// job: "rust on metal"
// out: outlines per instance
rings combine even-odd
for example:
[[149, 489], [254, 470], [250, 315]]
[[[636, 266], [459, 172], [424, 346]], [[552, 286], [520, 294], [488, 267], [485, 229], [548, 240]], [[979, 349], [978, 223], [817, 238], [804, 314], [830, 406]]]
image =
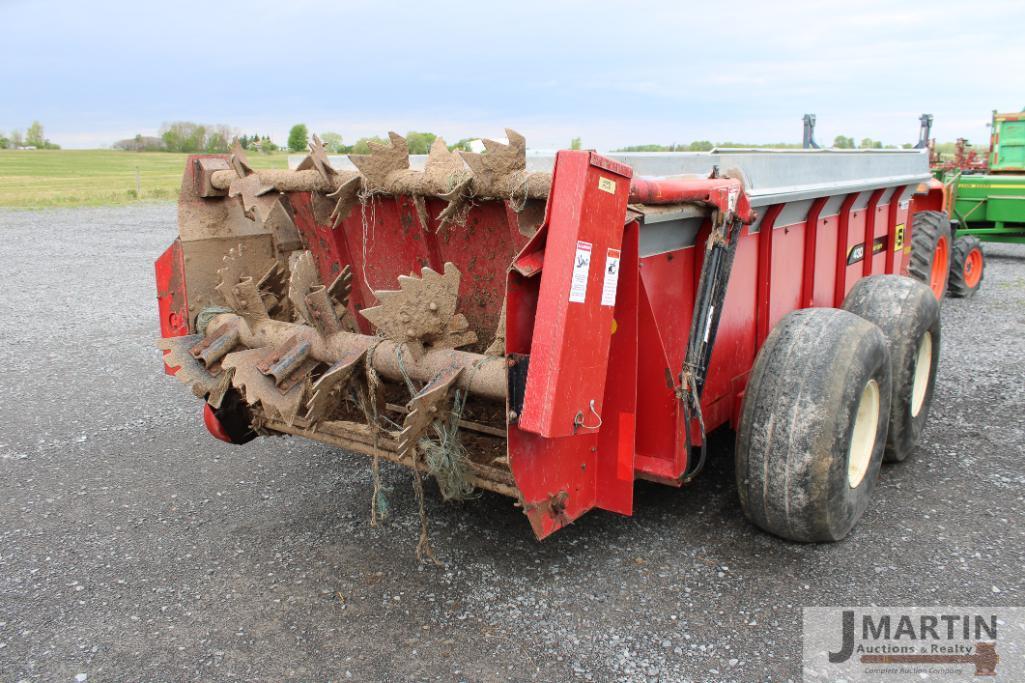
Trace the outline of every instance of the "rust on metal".
[[280, 347], [274, 349], [269, 353], [257, 364], [257, 368], [261, 373], [272, 377], [279, 388], [290, 375], [304, 365], [309, 356], [311, 345], [308, 340], [302, 340], [296, 335]]
[[200, 361], [208, 369], [220, 360], [238, 344], [239, 340], [238, 328], [227, 325], [224, 325], [205, 337], [189, 350], [190, 355]]

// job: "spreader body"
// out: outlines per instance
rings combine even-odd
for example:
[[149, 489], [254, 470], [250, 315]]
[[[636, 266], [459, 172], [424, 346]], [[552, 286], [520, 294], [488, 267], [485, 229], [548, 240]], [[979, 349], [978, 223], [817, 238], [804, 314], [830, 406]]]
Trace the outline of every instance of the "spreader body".
[[695, 453], [712, 430], [738, 425], [749, 377], [759, 350], [778, 321], [796, 309], [840, 306], [855, 283], [866, 276], [907, 272], [914, 212], [942, 207], [925, 151], [727, 150], [688, 154], [598, 154], [589, 150], [527, 155], [521, 138], [511, 133], [509, 146], [492, 143], [484, 154], [458, 156], [436, 145], [428, 158], [409, 158], [400, 137], [351, 162], [330, 157], [317, 146], [294, 170], [254, 171], [240, 154], [189, 158], [179, 204], [180, 236], [156, 262], [157, 289], [166, 368], [204, 401], [208, 427], [221, 439], [240, 442], [257, 435], [284, 434], [316, 440], [435, 475], [447, 498], [478, 487], [512, 497], [541, 539], [595, 508], [631, 515], [637, 478], [678, 486], [690, 479]]

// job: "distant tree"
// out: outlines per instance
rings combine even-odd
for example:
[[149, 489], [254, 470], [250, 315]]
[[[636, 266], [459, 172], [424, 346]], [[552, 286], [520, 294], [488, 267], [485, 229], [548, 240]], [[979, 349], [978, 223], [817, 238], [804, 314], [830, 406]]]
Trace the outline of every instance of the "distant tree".
[[17, 149], [24, 146], [24, 140], [22, 132], [18, 130], [12, 130], [10, 136], [10, 145], [12, 149]]
[[712, 150], [715, 146], [712, 142], [705, 140], [691, 142], [688, 146], [688, 151], [708, 151]]
[[839, 149], [853, 149], [855, 145], [853, 138], [841, 135], [837, 135], [834, 140], [833, 147]]
[[409, 131], [406, 136], [406, 140], [410, 154], [428, 154], [431, 145], [437, 137], [435, 134], [428, 132], [423, 132]]
[[334, 154], [338, 154], [343, 152], [343, 139], [341, 134], [329, 131], [319, 135], [325, 147], [327, 152]]
[[193, 153], [202, 151], [206, 148], [207, 136], [207, 126], [187, 121], [178, 121], [163, 124], [160, 131], [160, 135], [168, 151], [174, 152]]
[[138, 134], [133, 138], [124, 139], [114, 143], [112, 147], [118, 150], [138, 152], [149, 151], [163, 151], [165, 148], [163, 140], [159, 137], [147, 136]]
[[44, 148], [46, 143], [43, 126], [39, 121], [33, 121], [25, 133], [25, 142], [27, 145], [36, 147], [40, 149]]
[[7, 149], [10, 145], [10, 139], [2, 132], [0, 132], [0, 149]]
[[621, 152], [656, 152], [669, 151], [668, 148], [662, 145], [654, 144], [644, 144], [640, 145], [633, 145], [620, 148], [612, 151]]
[[375, 142], [384, 143], [385, 141], [379, 137], [374, 136], [372, 137], [364, 137], [356, 141], [352, 148], [352, 153], [359, 154], [370, 154], [370, 142]]
[[204, 143], [203, 150], [209, 153], [226, 153], [229, 149], [230, 143], [237, 135], [237, 131], [229, 126], [222, 124], [214, 124], [206, 127], [206, 138]]
[[911, 143], [904, 143], [901, 145], [901, 149], [913, 149], [914, 145]]
[[290, 130], [287, 141], [288, 149], [294, 152], [302, 152], [307, 150], [309, 141], [309, 135], [307, 125], [300, 123], [293, 126]]
[[205, 151], [209, 153], [227, 153], [229, 148], [229, 143], [222, 133], [218, 132], [210, 135], [206, 140]]
[[866, 137], [862, 139], [861, 143], [859, 145], [859, 149], [882, 149], [882, 143]]
[[470, 143], [477, 138], [464, 138], [449, 146], [449, 151], [455, 151], [459, 150], [462, 151], [471, 152]]
[[571, 139], [569, 150], [582, 150], [582, 142], [580, 137], [575, 137]]
[[279, 147], [274, 143], [271, 140], [269, 136], [264, 136], [259, 142], [259, 150], [264, 153], [270, 153], [278, 151]]

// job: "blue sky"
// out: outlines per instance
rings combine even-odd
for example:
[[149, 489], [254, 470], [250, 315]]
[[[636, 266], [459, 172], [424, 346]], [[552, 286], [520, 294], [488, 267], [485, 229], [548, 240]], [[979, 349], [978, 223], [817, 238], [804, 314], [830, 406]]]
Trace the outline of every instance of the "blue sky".
[[347, 140], [388, 131], [430, 130], [452, 140], [467, 136], [499, 136], [506, 125], [521, 131], [532, 148], [565, 147], [573, 136], [598, 149], [649, 142], [670, 143], [701, 139], [754, 142], [799, 141], [802, 113], [817, 113], [819, 141], [831, 141], [837, 133], [898, 143], [915, 140], [919, 113], [936, 115], [935, 136], [944, 141], [963, 135], [984, 146], [990, 110], [1015, 111], [1025, 107], [1025, 1], [912, 0], [777, 3], [768, 1], [690, 2], [519, 1], [327, 2], [312, 0], [174, 2], [0, 0], [0, 131], [23, 129], [38, 118], [51, 139], [68, 147], [100, 147], [136, 133], [154, 134], [162, 122], [182, 119], [228, 124], [247, 132], [269, 133], [282, 143], [292, 122], [306, 122], [312, 131], [337, 131]]

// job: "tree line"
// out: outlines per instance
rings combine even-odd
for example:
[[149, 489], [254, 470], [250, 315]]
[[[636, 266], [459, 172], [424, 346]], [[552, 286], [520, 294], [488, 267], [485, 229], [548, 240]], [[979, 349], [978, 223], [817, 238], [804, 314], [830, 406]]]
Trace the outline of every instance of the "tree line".
[[[244, 150], [268, 153], [283, 149], [269, 135], [253, 134], [238, 135], [238, 130], [226, 125], [214, 125], [183, 121], [162, 124], [158, 136], [137, 136], [119, 141], [113, 145], [115, 149], [131, 151], [161, 151], [185, 153], [226, 153], [236, 138]], [[715, 148], [775, 148], [792, 149], [801, 147], [800, 143], [759, 144], [698, 140], [687, 143], [631, 145], [612, 150], [616, 152], [696, 152], [709, 151]], [[318, 135], [329, 154], [368, 154], [372, 143], [388, 144], [387, 140], [378, 136], [360, 137], [350, 144], [338, 132], [326, 131]], [[301, 122], [291, 127], [284, 148], [291, 152], [300, 153], [307, 151], [311, 137], [308, 127]], [[832, 147], [838, 149], [897, 149], [897, 145], [887, 145], [867, 137], [856, 143], [853, 137], [836, 135]], [[427, 154], [437, 136], [430, 132], [408, 131], [405, 138], [411, 154]], [[17, 138], [33, 146], [41, 146], [42, 128], [36, 121], [32, 127], [38, 126], [37, 134], [30, 138], [26, 136]], [[467, 137], [447, 146], [451, 150], [470, 150], [470, 142], [479, 138]], [[569, 149], [582, 149], [581, 137], [573, 137], [569, 144]], [[912, 148], [910, 142], [899, 147]], [[48, 140], [42, 144], [51, 145]]]
[[[138, 135], [118, 141], [112, 145], [114, 149], [137, 152], [226, 153], [235, 140], [247, 151], [270, 153], [283, 149], [267, 135], [257, 133], [239, 135], [239, 131], [229, 126], [220, 124], [213, 125], [184, 121], [178, 121], [163, 124], [157, 136]], [[387, 144], [387, 140], [378, 136], [362, 137], [347, 145], [341, 134], [331, 131], [318, 134], [327, 151], [333, 154], [366, 154], [370, 152], [370, 144], [376, 142]], [[300, 153], [307, 151], [310, 140], [309, 128], [304, 124], [295, 124], [290, 130], [284, 150]], [[429, 132], [410, 131], [405, 135], [411, 154], [426, 154], [437, 136]], [[470, 151], [469, 143], [476, 138], [465, 138], [448, 146], [451, 150], [460, 149]]]
[[[791, 149], [799, 149], [803, 146], [799, 143], [785, 143], [763, 144], [740, 143], [728, 141], [714, 143], [707, 140], [701, 140], [688, 143], [664, 145], [656, 144], [648, 144], [628, 146], [613, 150], [617, 152], [698, 152], [709, 151], [716, 148]], [[832, 147], [838, 149], [897, 149], [898, 145], [885, 145], [881, 142], [868, 138], [862, 139], [858, 145], [852, 137], [838, 135], [834, 140]], [[910, 142], [899, 146], [906, 149], [913, 148]]]
[[60, 145], [53, 143], [46, 137], [43, 125], [38, 121], [34, 121], [24, 132], [16, 129], [7, 134], [0, 130], [0, 149], [23, 149], [27, 148], [42, 149], [60, 149]]
[[[369, 154], [371, 143], [389, 144], [388, 141], [378, 136], [363, 137], [359, 138], [352, 144], [345, 144], [342, 134], [330, 131], [317, 134], [328, 152], [334, 154]], [[409, 131], [404, 135], [410, 154], [427, 154], [437, 137], [434, 133], [428, 132]], [[303, 123], [293, 125], [288, 135], [287, 148], [294, 152], [302, 152], [307, 150], [310, 138], [308, 127]], [[453, 144], [447, 145], [450, 150], [459, 150], [470, 151], [470, 142], [478, 138], [469, 137], [461, 139]]]

